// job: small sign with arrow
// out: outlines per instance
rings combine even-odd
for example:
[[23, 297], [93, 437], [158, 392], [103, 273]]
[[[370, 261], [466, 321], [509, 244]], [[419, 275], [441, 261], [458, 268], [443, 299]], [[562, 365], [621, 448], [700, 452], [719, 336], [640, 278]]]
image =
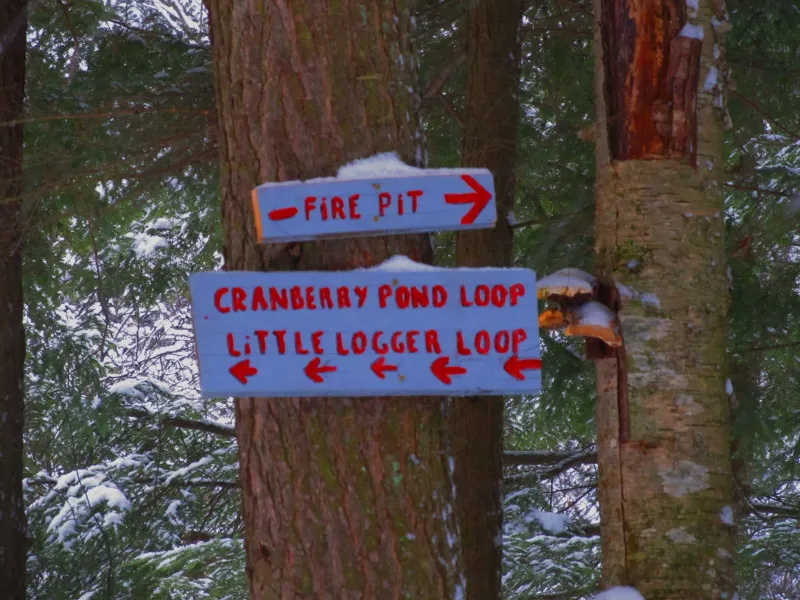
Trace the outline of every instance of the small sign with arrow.
[[496, 220], [496, 208], [492, 175], [487, 169], [420, 169], [412, 176], [390, 176], [365, 179], [332, 178], [262, 184], [253, 190], [252, 201], [258, 239], [262, 243], [313, 240], [329, 237], [363, 236], [494, 227]]
[[243, 396], [296, 397], [300, 396], [461, 395], [517, 394], [538, 392], [542, 386], [535, 273], [526, 269], [442, 269], [420, 265], [400, 256], [377, 268], [344, 272], [224, 272], [195, 274], [189, 279], [202, 393], [207, 396]]

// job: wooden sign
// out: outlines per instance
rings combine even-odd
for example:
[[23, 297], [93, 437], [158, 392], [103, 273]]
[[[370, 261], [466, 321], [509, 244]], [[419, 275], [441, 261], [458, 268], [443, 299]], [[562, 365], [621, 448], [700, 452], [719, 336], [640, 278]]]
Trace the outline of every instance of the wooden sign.
[[330, 237], [364, 236], [463, 229], [492, 228], [496, 221], [496, 207], [492, 174], [487, 169], [460, 169], [432, 170], [410, 176], [399, 176], [364, 179], [329, 178], [299, 182], [267, 183], [254, 189], [252, 199], [258, 237], [261, 243], [309, 240]]
[[424, 267], [406, 260], [394, 260], [381, 268], [346, 272], [213, 272], [193, 274], [190, 280], [193, 314], [202, 392], [207, 396], [256, 396], [279, 397], [309, 396], [472, 395], [535, 393], [542, 388], [535, 272], [524, 269], [446, 269], [408, 270], [409, 265]]

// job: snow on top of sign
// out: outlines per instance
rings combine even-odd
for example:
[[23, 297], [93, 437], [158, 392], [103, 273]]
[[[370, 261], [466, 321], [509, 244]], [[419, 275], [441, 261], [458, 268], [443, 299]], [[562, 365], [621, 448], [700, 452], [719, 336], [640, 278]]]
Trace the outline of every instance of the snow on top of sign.
[[378, 271], [390, 271], [394, 272], [403, 271], [407, 272], [428, 271], [438, 271], [445, 270], [444, 268], [416, 262], [405, 256], [401, 255], [395, 255], [380, 264], [365, 270]]
[[329, 183], [352, 180], [379, 179], [398, 177], [411, 177], [431, 175], [458, 175], [466, 173], [480, 173], [491, 174], [487, 169], [466, 168], [420, 168], [409, 165], [403, 162], [396, 152], [386, 152], [355, 160], [339, 168], [335, 177], [322, 177], [309, 179], [278, 182], [267, 182], [257, 187], [271, 187], [292, 186], [302, 184], [308, 184]]
[[374, 177], [416, 175], [424, 172], [425, 170], [405, 164], [399, 157], [396, 152], [388, 152], [374, 155], [374, 156], [356, 160], [348, 164], [343, 166], [338, 170], [337, 179], [361, 179]]
[[634, 588], [630, 587], [624, 587], [616, 586], [618, 587], [613, 587], [595, 596], [592, 600], [644, 600], [643, 596]]

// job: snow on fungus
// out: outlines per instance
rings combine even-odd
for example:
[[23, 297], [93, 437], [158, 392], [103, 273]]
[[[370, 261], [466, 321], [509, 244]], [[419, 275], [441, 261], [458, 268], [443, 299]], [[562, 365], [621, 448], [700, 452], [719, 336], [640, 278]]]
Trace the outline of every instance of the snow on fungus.
[[549, 298], [553, 296], [564, 296], [568, 297], [585, 296], [592, 296], [596, 279], [591, 275], [577, 269], [568, 268], [560, 270], [541, 279], [537, 284], [537, 298], [542, 299]]
[[539, 328], [547, 330], [553, 330], [562, 329], [568, 325], [568, 322], [565, 315], [562, 311], [555, 309], [545, 309], [539, 316]]
[[592, 600], [644, 600], [644, 598], [635, 588], [618, 586], [609, 589], [594, 596]]
[[622, 343], [622, 338], [614, 315], [609, 308], [598, 302], [592, 301], [579, 307], [574, 314], [571, 322], [564, 331], [565, 336], [598, 338], [611, 347], [620, 347]]

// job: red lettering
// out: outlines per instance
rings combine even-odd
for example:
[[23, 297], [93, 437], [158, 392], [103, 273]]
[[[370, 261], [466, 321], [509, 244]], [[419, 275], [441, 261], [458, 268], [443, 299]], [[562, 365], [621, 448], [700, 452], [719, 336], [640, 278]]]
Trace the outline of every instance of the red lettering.
[[508, 291], [505, 285], [497, 285], [492, 287], [492, 304], [497, 307], [504, 307], [508, 297]]
[[298, 355], [306, 355], [310, 352], [304, 348], [302, 342], [302, 337], [300, 332], [295, 332], [294, 338], [295, 344], [295, 350]]
[[234, 343], [234, 337], [232, 333], [227, 333], [227, 345], [228, 351], [231, 356], [236, 357], [241, 356], [241, 352], [236, 349]]
[[349, 208], [350, 218], [355, 220], [361, 219], [361, 214], [357, 212], [358, 210], [358, 201], [360, 197], [359, 193], [349, 197]]
[[[519, 345], [528, 338], [527, 334], [524, 329], [515, 329], [512, 333], [512, 350], [513, 354], [519, 354]], [[512, 292], [513, 294], [513, 287]]]
[[345, 285], [341, 287], [337, 288], [338, 308], [349, 308], [352, 306], [350, 301], [349, 290]]
[[460, 330], [457, 333], [457, 350], [459, 355], [467, 356], [472, 354], [471, 350], [465, 346], [463, 338], [463, 334]]
[[283, 289], [270, 288], [270, 303], [274, 311], [277, 306], [285, 310], [288, 310], [289, 305], [287, 289]]
[[439, 343], [438, 336], [438, 332], [435, 330], [427, 330], [425, 333], [425, 340], [426, 352], [433, 354], [441, 354], [441, 347]]
[[340, 197], [336, 196], [332, 198], [331, 202], [332, 218], [337, 219], [345, 220], [346, 218], [344, 211], [344, 200]]
[[243, 312], [247, 310], [245, 303], [247, 295], [244, 289], [238, 287], [232, 288], [232, 303], [234, 312]]
[[511, 306], [516, 306], [519, 298], [523, 297], [525, 294], [525, 287], [521, 284], [515, 284], [511, 286], [510, 294], [511, 298]]
[[320, 331], [314, 331], [311, 336], [313, 348], [315, 354], [323, 354], [324, 351], [321, 345], [321, 338], [324, 332]]
[[336, 338], [336, 345], [337, 353], [344, 356], [349, 355], [349, 352], [344, 346], [341, 333], [337, 331]]
[[391, 194], [384, 192], [379, 195], [379, 213], [381, 217], [385, 216], [385, 209], [391, 205]]
[[327, 221], [328, 219], [328, 214], [327, 197], [322, 197], [321, 203], [320, 206], [320, 213], [323, 221]]
[[367, 347], [368, 342], [366, 334], [363, 332], [359, 331], [354, 333], [352, 339], [352, 345], [353, 353], [357, 355], [363, 354]]
[[266, 354], [267, 350], [267, 346], [266, 342], [269, 331], [265, 330], [257, 330], [254, 332], [258, 339], [259, 347], [259, 352], [262, 354]]
[[374, 351], [378, 354], [386, 354], [388, 351], [388, 344], [381, 342], [381, 337], [383, 336], [383, 332], [379, 331], [373, 334], [372, 339], [372, 347]]
[[392, 290], [391, 285], [385, 284], [380, 286], [378, 291], [379, 299], [379, 304], [381, 308], [386, 308], [387, 304], [387, 300], [392, 294]]
[[[245, 355], [250, 355], [251, 353], [251, 346], [249, 342], [250, 341], [246, 341], [244, 347], [244, 351]], [[247, 336], [246, 339], [249, 340], [251, 336]]]
[[421, 289], [415, 286], [411, 286], [411, 301], [414, 308], [424, 307], [428, 307], [430, 299], [428, 292], [428, 287], [423, 285]]
[[488, 286], [482, 284], [478, 285], [475, 291], [475, 304], [481, 307], [488, 306], [490, 299], [490, 291]]
[[398, 193], [398, 215], [401, 216], [404, 214], [403, 198], [402, 194]]
[[253, 311], [260, 310], [266, 310], [269, 308], [261, 286], [256, 286], [253, 291], [253, 296], [251, 305]]
[[354, 291], [357, 297], [358, 301], [358, 306], [359, 308], [363, 307], [367, 297], [368, 289], [366, 286], [355, 286]]
[[306, 304], [308, 309], [313, 310], [317, 308], [314, 297], [314, 287], [310, 286], [306, 288]]
[[[488, 354], [491, 347], [491, 339], [489, 334], [487, 330], [483, 330], [478, 332], [476, 336], [475, 343], [476, 349], [479, 354], [484, 355]], [[487, 290], [488, 293], [488, 287]]]
[[468, 300], [465, 286], [462, 285], [460, 288], [461, 304], [463, 306], [467, 307], [472, 306], [472, 303]]
[[305, 216], [307, 221], [309, 220], [311, 212], [316, 208], [316, 202], [317, 198], [313, 196], [307, 196], [304, 203], [305, 211]]
[[411, 190], [407, 192], [412, 199], [412, 213], [416, 213], [418, 208], [418, 198], [423, 195], [423, 191], [419, 190]]
[[231, 311], [230, 307], [222, 306], [221, 301], [223, 296], [229, 292], [229, 288], [225, 287], [219, 289], [215, 292], [214, 299], [214, 304], [217, 310], [221, 313], [227, 313]]
[[299, 286], [293, 286], [290, 290], [291, 304], [293, 309], [298, 310], [304, 308], [304, 302], [301, 290]]
[[278, 347], [279, 354], [284, 355], [286, 352], [286, 345], [285, 340], [286, 330], [277, 330], [273, 332], [274, 337], [275, 336]]
[[399, 309], [406, 309], [410, 304], [410, 294], [409, 290], [407, 286], [398, 286], [396, 293], [396, 303]]
[[401, 353], [405, 352], [405, 346], [400, 340], [401, 335], [402, 337], [402, 332], [395, 332], [391, 338], [391, 347], [393, 351], [397, 353]]
[[448, 295], [446, 290], [447, 289], [440, 285], [435, 285], [433, 289], [433, 306], [437, 308], [441, 308], [447, 303]]
[[510, 345], [510, 335], [508, 331], [502, 330], [496, 334], [495, 339], [495, 347], [497, 352], [503, 354], [508, 352]]
[[319, 288], [319, 298], [320, 306], [324, 308], [333, 309], [333, 302], [330, 288], [326, 287]]
[[415, 338], [421, 333], [418, 331], [409, 331], [407, 334], [407, 344], [409, 353], [414, 353], [418, 352], [417, 343]]

